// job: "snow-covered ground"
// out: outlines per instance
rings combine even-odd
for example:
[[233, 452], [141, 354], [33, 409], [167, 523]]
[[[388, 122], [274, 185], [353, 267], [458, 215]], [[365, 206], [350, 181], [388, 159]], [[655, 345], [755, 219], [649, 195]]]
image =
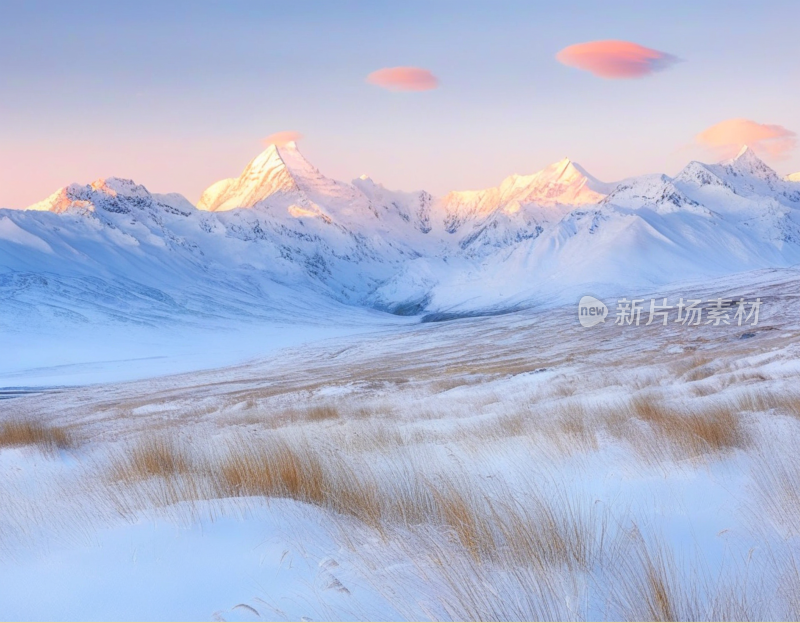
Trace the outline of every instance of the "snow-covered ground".
[[303, 316], [298, 312], [296, 318], [241, 321], [237, 318], [221, 319], [203, 324], [185, 325], [178, 322], [165, 322], [164, 326], [150, 326], [137, 323], [99, 321], [92, 323], [23, 326], [2, 335], [3, 356], [0, 360], [0, 387], [44, 387], [81, 385], [102, 382], [124, 381], [232, 365], [267, 356], [284, 348], [343, 336], [392, 330], [418, 323], [418, 319], [400, 317], [358, 308], [343, 308], [322, 299], [319, 309]]
[[246, 363], [185, 374], [55, 389], [2, 402], [1, 424], [22, 431], [0, 437], [0, 615], [4, 619], [177, 619], [258, 620], [343, 619], [797, 619], [800, 615], [800, 545], [796, 519], [800, 506], [800, 393], [797, 389], [800, 345], [800, 281], [795, 270], [767, 270], [664, 289], [627, 291], [628, 298], [762, 299], [759, 325], [615, 326], [613, 301], [607, 321], [589, 329], [579, 326], [575, 306], [543, 306], [500, 315], [439, 322], [355, 323], [347, 335], [305, 335]]

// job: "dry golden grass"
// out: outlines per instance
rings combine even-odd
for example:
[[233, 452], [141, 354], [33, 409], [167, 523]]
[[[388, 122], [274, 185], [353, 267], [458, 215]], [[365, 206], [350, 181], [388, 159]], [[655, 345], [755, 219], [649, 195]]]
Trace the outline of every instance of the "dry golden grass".
[[555, 409], [555, 416], [550, 425], [543, 429], [552, 444], [566, 454], [582, 453], [586, 454], [599, 448], [598, 434], [601, 430], [609, 428], [614, 425], [618, 412], [614, 409], [603, 408], [591, 413], [582, 403], [571, 402]]
[[688, 370], [684, 376], [686, 381], [690, 382], [694, 382], [703, 380], [713, 376], [715, 372], [712, 366], [707, 364]]
[[[607, 593], [613, 618], [629, 620], [675, 620], [760, 618], [758, 606], [745, 602], [729, 583], [713, 581], [694, 567], [682, 566], [664, 543], [621, 532], [606, 508], [574, 493], [571, 485], [540, 487], [539, 477], [522, 478], [512, 489], [501, 481], [483, 480], [459, 464], [444, 467], [425, 452], [426, 444], [462, 444], [466, 435], [493, 442], [515, 437], [539, 436], [567, 453], [595, 451], [603, 441], [603, 432], [628, 441], [644, 453], [668, 446], [670, 458], [710, 454], [748, 446], [748, 436], [733, 408], [722, 407], [720, 401], [694, 401], [691, 407], [666, 402], [651, 390], [629, 402], [590, 408], [577, 397], [558, 403], [534, 404], [483, 424], [428, 430], [407, 424], [401, 427], [370, 415], [351, 416], [345, 402], [334, 407], [296, 411], [292, 427], [232, 438], [222, 449], [210, 448], [206, 438], [193, 447], [163, 432], [143, 434], [112, 460], [109, 476], [125, 491], [125, 507], [164, 507], [183, 501], [252, 496], [291, 499], [329, 511], [334, 521], [352, 520], [386, 542], [408, 542], [408, 553], [424, 572], [424, 581], [436, 580], [434, 618], [478, 620], [586, 619], [585, 604], [564, 605], [590, 585], [602, 586]], [[798, 467], [793, 465], [773, 474], [764, 488], [800, 481]], [[774, 402], [774, 396], [763, 402], [749, 398], [754, 411]], [[800, 493], [795, 489], [784, 493], [800, 507]], [[315, 425], [335, 418], [342, 421], [332, 428]]]
[[320, 405], [318, 406], [313, 406], [307, 409], [306, 413], [306, 417], [309, 421], [316, 422], [327, 420], [337, 419], [340, 418], [340, 413], [338, 408], [333, 405]]
[[767, 439], [760, 443], [753, 454], [754, 464], [752, 475], [757, 504], [757, 512], [767, 511], [770, 518], [786, 535], [799, 535], [800, 531], [797, 520], [800, 515], [800, 459], [794, 450], [799, 440], [797, 433], [788, 435], [785, 439]]
[[649, 462], [703, 458], [745, 447], [749, 441], [749, 434], [739, 414], [743, 410], [734, 403], [710, 401], [700, 406], [690, 406], [670, 404], [653, 391], [645, 391], [631, 400], [592, 405], [575, 398], [563, 399], [543, 407], [531, 406], [524, 410], [500, 417], [486, 428], [485, 435], [496, 439], [525, 435], [544, 440], [563, 455], [587, 454], [597, 450], [604, 441], [624, 440], [632, 446], [638, 456]]
[[112, 464], [110, 477], [115, 481], [129, 483], [134, 483], [156, 477], [168, 479], [179, 474], [187, 474], [190, 469], [190, 462], [187, 452], [172, 439], [164, 434], [146, 434], [133, 446], [125, 450], [122, 455], [115, 455]]
[[[451, 480], [434, 477], [423, 468], [419, 453], [426, 444], [456, 443], [478, 455], [486, 443], [502, 442], [511, 437], [533, 440], [538, 452], [546, 445], [564, 456], [587, 455], [599, 449], [601, 444], [625, 439], [646, 462], [704, 458], [748, 445], [748, 434], [734, 410], [710, 401], [705, 408], [673, 406], [652, 392], [641, 392], [633, 401], [589, 407], [578, 397], [547, 402], [542, 408], [535, 402], [505, 416], [447, 429], [392, 425], [356, 403], [345, 413], [342, 405], [327, 404], [264, 415], [274, 426], [254, 437], [240, 436], [228, 443], [227, 451], [189, 453], [185, 444], [177, 443], [165, 434], [142, 435], [139, 442], [115, 457], [111, 470], [112, 481], [134, 483], [156, 478], [169, 482], [169, 489], [157, 484], [157, 497], [161, 504], [201, 496], [216, 498], [256, 496], [293, 499], [355, 518], [384, 533], [393, 525], [435, 525], [450, 532], [476, 558], [504, 546], [502, 522], [498, 523], [497, 507], [466, 486], [455, 486]], [[305, 427], [338, 419], [342, 424], [326, 431], [323, 441], [297, 433]], [[399, 461], [390, 478], [376, 469], [375, 458], [385, 455], [389, 461]], [[551, 536], [536, 547], [543, 553], [559, 541]], [[552, 517], [545, 513], [535, 518], [544, 527], [553, 525]], [[572, 555], [550, 553], [544, 558], [566, 560]], [[292, 425], [281, 429], [274, 425], [279, 422]], [[516, 540], [531, 541], [530, 537], [522, 535]]]
[[[301, 424], [308, 422], [321, 422], [340, 419], [342, 414], [339, 408], [333, 404], [316, 405], [304, 408], [287, 408], [282, 405], [259, 404], [251, 407], [248, 400], [244, 403], [244, 408], [241, 413], [237, 412], [235, 420], [236, 424], [255, 425], [263, 429], [274, 429]], [[361, 410], [352, 409], [347, 412], [353, 417], [364, 417], [367, 412], [361, 413]], [[232, 422], [225, 420], [220, 420], [216, 424], [224, 429]]]
[[74, 436], [64, 427], [50, 425], [25, 419], [11, 419], [0, 423], [0, 447], [31, 446], [37, 446], [46, 451], [51, 452], [61, 449], [66, 449], [75, 445]]
[[582, 453], [587, 454], [597, 450], [600, 444], [599, 433], [613, 421], [616, 412], [605, 408], [590, 411], [579, 401], [571, 401], [563, 404], [539, 406], [532, 404], [467, 429], [460, 437], [465, 444], [474, 441], [479, 449], [481, 443], [489, 440], [499, 442], [511, 438], [521, 438], [529, 442], [541, 453], [550, 448], [563, 456], [570, 456]]
[[[713, 574], [704, 560], [695, 555], [690, 562], [688, 550], [671, 547], [663, 536], [652, 535], [646, 539], [635, 525], [632, 530], [622, 533], [615, 543], [617, 551], [612, 563], [606, 567], [611, 619], [635, 621], [748, 621], [767, 620], [775, 615], [778, 598], [773, 601], [763, 599], [767, 591], [751, 574], [749, 558], [730, 566], [724, 565]], [[781, 596], [778, 612], [786, 610], [790, 603]], [[786, 573], [785, 565], [781, 564], [779, 574]]]
[[774, 411], [778, 413], [800, 418], [800, 393], [793, 391], [776, 392], [775, 390], [767, 390], [759, 388], [757, 386], [739, 395], [735, 401], [735, 407], [740, 411], [747, 411], [756, 413]]
[[529, 431], [531, 414], [529, 411], [518, 411], [502, 415], [491, 423], [480, 427], [479, 431], [475, 431], [475, 433], [482, 433], [486, 436], [494, 433], [496, 438], [503, 438], [514, 437], [522, 435]]
[[[470, 439], [463, 439], [468, 433], [478, 445], [482, 441], [497, 441], [517, 437], [530, 439], [539, 451], [555, 450], [561, 456], [588, 455], [600, 449], [601, 445], [625, 441], [634, 451], [636, 456], [648, 463], [693, 460], [706, 460], [718, 454], [746, 448], [750, 442], [750, 435], [740, 414], [744, 410], [741, 400], [716, 400], [670, 403], [652, 389], [640, 393], [630, 401], [621, 399], [593, 404], [577, 397], [534, 403], [483, 423], [465, 428], [459, 437], [466, 444]], [[788, 404], [780, 408], [787, 411]]]
[[698, 397], [705, 397], [713, 395], [719, 392], [720, 388], [714, 384], [710, 383], [709, 384], [695, 383], [690, 388], [692, 395]]
[[[631, 408], [635, 417], [647, 423], [661, 439], [668, 441], [675, 449], [684, 453], [687, 458], [744, 447], [748, 440], [748, 436], [739, 416], [732, 408], [725, 405], [710, 405], [704, 408], [678, 408], [667, 404], [656, 395], [644, 394], [631, 401]], [[634, 442], [643, 442], [643, 435], [631, 437]], [[660, 441], [651, 435], [649, 441]]]
[[229, 450], [219, 466], [207, 466], [213, 469], [218, 468], [218, 483], [224, 492], [242, 496], [259, 495], [269, 497], [285, 497], [305, 502], [321, 504], [323, 500], [324, 480], [325, 475], [323, 466], [318, 457], [311, 453], [304, 452], [291, 446], [282, 439], [271, 438], [260, 444], [249, 443], [241, 440], [229, 445]]
[[532, 372], [547, 367], [540, 361], [531, 359], [529, 352], [516, 357], [496, 358], [496, 353], [484, 352], [470, 361], [464, 361], [439, 368], [435, 368], [429, 372], [445, 379], [476, 375], [489, 376], [496, 378], [514, 376]]
[[[564, 565], [561, 553], [554, 559], [547, 558], [553, 550], [549, 546], [542, 550], [538, 547], [550, 535], [546, 529], [539, 533], [536, 523], [528, 522], [529, 517], [512, 512], [511, 517], [502, 517], [499, 529], [496, 516], [489, 516], [488, 528], [498, 534], [487, 541], [493, 546], [484, 552], [479, 549], [486, 545], [484, 537], [475, 542], [459, 538], [443, 539], [438, 532], [422, 531], [402, 534], [399, 546], [421, 572], [421, 576], [412, 578], [410, 584], [416, 588], [412, 599], [424, 600], [426, 617], [435, 620], [480, 621], [555, 620], [574, 620], [588, 617], [582, 612], [580, 600], [571, 604], [570, 594], [579, 591], [576, 586], [591, 580], [588, 570], [577, 565]], [[392, 577], [390, 572], [388, 597], [392, 597], [406, 578]], [[419, 611], [408, 612], [408, 619], [420, 619]], [[382, 574], [383, 569], [373, 568], [374, 575]], [[397, 604], [401, 613], [408, 602]], [[593, 537], [596, 533], [591, 531], [586, 536]]]
[[694, 612], [692, 606], [696, 601], [691, 594], [686, 594], [686, 587], [681, 584], [682, 577], [672, 553], [661, 540], [649, 545], [635, 529], [630, 534], [630, 545], [614, 570], [611, 595], [615, 606], [619, 613], [624, 615], [624, 620], [649, 621], [669, 621], [700, 620], [700, 612]]
[[601, 445], [623, 440], [633, 448], [637, 456], [649, 463], [690, 459], [705, 460], [718, 454], [748, 447], [750, 436], [740, 414], [744, 410], [741, 400], [713, 400], [684, 403], [669, 403], [653, 390], [638, 393], [631, 401], [621, 399], [593, 404], [577, 397], [529, 404], [501, 416], [460, 428], [449, 436], [468, 446], [480, 448], [482, 443], [513, 438], [530, 439], [538, 450], [553, 449], [563, 456], [587, 455], [600, 449]]
[[443, 393], [460, 387], [473, 385], [482, 381], [480, 378], [473, 377], [469, 378], [463, 377], [443, 377], [433, 382], [430, 385], [434, 393]]
[[[404, 536], [408, 556], [414, 556], [415, 566], [425, 570], [414, 585], [424, 593], [427, 616], [435, 620], [476, 620], [480, 621], [539, 620], [714, 621], [770, 620], [796, 612], [798, 575], [792, 562], [778, 561], [770, 572], [783, 579], [779, 593], [775, 595], [765, 588], [746, 560], [712, 573], [702, 558], [689, 558], [687, 551], [672, 547], [663, 537], [652, 535], [645, 539], [637, 528], [622, 530], [607, 529], [610, 524], [578, 521], [571, 524], [568, 530], [537, 530], [530, 546], [524, 541], [525, 530], [512, 530], [514, 548], [497, 548], [493, 559], [476, 558], [468, 546], [458, 542], [444, 542], [431, 534]], [[569, 541], [568, 546], [587, 544], [589, 548], [572, 550], [567, 555], [559, 545], [562, 534], [570, 534], [576, 525], [584, 539]], [[571, 517], [563, 505], [553, 500], [548, 507], [558, 510], [560, 520]], [[555, 555], [542, 563], [542, 552], [555, 551]], [[390, 573], [389, 577], [401, 582], [408, 578], [398, 578]], [[419, 618], [419, 614], [411, 611], [408, 618]], [[373, 573], [380, 574], [383, 569], [372, 567]], [[538, 540], [541, 536], [549, 539], [544, 544]], [[394, 594], [397, 587], [393, 585], [389, 594]]]
[[418, 524], [430, 518], [430, 494], [422, 491], [422, 480], [409, 481], [407, 473], [399, 465], [393, 481], [383, 482], [373, 471], [366, 455], [354, 461], [332, 451], [323, 451], [306, 437], [286, 437], [273, 435], [259, 441], [239, 440], [231, 445], [228, 452], [217, 462], [204, 465], [207, 477], [212, 480], [220, 496], [260, 496], [291, 499], [325, 508], [339, 514], [351, 516], [374, 528], [382, 529], [391, 519]]
[[[259, 496], [290, 499], [323, 508], [336, 514], [352, 518], [385, 536], [398, 530], [424, 531], [431, 527], [477, 563], [499, 565], [510, 570], [520, 565], [542, 569], [553, 567], [589, 568], [599, 553], [605, 526], [592, 508], [584, 507], [564, 495], [542, 496], [532, 484], [528, 486], [524, 504], [515, 501], [515, 494], [491, 483], [484, 486], [466, 473], [436, 474], [417, 446], [412, 453], [396, 450], [386, 457], [387, 463], [377, 470], [371, 454], [363, 449], [346, 457], [317, 438], [274, 431], [261, 439], [240, 438], [231, 442], [223, 453], [188, 457], [181, 445], [164, 437], [146, 436], [112, 460], [109, 475], [111, 482], [136, 487], [135, 503], [162, 507], [184, 500]], [[384, 442], [380, 438], [367, 446], [378, 449]]]
[[482, 499], [479, 492], [449, 479], [437, 485], [429, 482], [422, 483], [433, 502], [429, 507], [430, 516], [421, 518], [446, 529], [457, 542], [476, 562], [491, 556], [496, 548], [492, 517], [485, 506], [490, 506], [487, 500]]

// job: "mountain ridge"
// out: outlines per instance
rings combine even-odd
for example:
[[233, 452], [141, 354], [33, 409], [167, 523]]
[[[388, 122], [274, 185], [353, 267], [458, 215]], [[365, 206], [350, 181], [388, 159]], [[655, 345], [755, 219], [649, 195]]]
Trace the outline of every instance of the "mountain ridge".
[[[532, 174], [507, 176], [498, 186], [478, 191], [459, 191], [437, 198], [424, 191], [391, 191], [365, 176], [348, 183], [329, 179], [304, 158], [295, 145], [270, 146], [248, 163], [239, 177], [218, 181], [206, 190], [197, 209], [178, 193], [156, 194], [130, 180], [115, 178], [64, 187], [25, 211], [0, 210], [0, 294], [10, 315], [37, 299], [36, 308], [52, 314], [53, 302], [81, 317], [84, 303], [103, 309], [102, 314], [149, 322], [155, 308], [160, 315], [189, 318], [218, 313], [254, 317], [321, 296], [340, 303], [398, 313], [447, 312], [526, 305], [599, 283], [618, 289], [665, 283], [689, 276], [712, 276], [753, 269], [792, 265], [800, 262], [800, 190], [795, 182], [782, 179], [747, 148], [731, 160], [715, 164], [690, 162], [675, 176], [645, 175], [608, 185], [566, 158]], [[129, 298], [124, 289], [151, 294]], [[97, 288], [116, 294], [101, 297]], [[280, 292], [280, 305], [269, 293]]]

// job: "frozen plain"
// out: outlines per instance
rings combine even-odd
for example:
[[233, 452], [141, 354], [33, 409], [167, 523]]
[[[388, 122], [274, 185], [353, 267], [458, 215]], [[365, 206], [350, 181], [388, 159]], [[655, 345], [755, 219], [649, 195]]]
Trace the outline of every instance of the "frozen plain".
[[578, 326], [575, 305], [546, 307], [497, 316], [375, 327], [373, 331], [314, 339], [313, 334], [246, 364], [131, 381], [86, 384], [2, 402], [7, 420], [35, 421], [62, 434], [56, 441], [0, 448], [0, 611], [4, 619], [226, 620], [375, 619], [796, 619], [800, 614], [797, 521], [800, 504], [800, 430], [798, 274], [794, 269], [760, 271], [630, 296], [762, 298], [759, 326], [615, 326], [612, 319], [588, 330]]

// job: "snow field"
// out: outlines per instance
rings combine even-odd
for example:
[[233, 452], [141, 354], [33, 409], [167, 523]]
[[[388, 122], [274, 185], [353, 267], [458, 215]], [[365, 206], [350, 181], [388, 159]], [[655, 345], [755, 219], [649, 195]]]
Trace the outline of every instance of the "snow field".
[[800, 462], [794, 449], [800, 437], [800, 393], [796, 388], [800, 327], [793, 273], [774, 272], [703, 286], [710, 292], [758, 290], [772, 304], [763, 324], [744, 339], [742, 327], [578, 327], [572, 307], [424, 325], [294, 347], [265, 360], [229, 368], [113, 385], [86, 386], [4, 402], [3, 424], [35, 423], [37, 430], [58, 430], [67, 443], [37, 447], [37, 435], [0, 445], [0, 497], [0, 567], [2, 611], [12, 618], [425, 619], [795, 619], [800, 603], [796, 517], [800, 507]]

